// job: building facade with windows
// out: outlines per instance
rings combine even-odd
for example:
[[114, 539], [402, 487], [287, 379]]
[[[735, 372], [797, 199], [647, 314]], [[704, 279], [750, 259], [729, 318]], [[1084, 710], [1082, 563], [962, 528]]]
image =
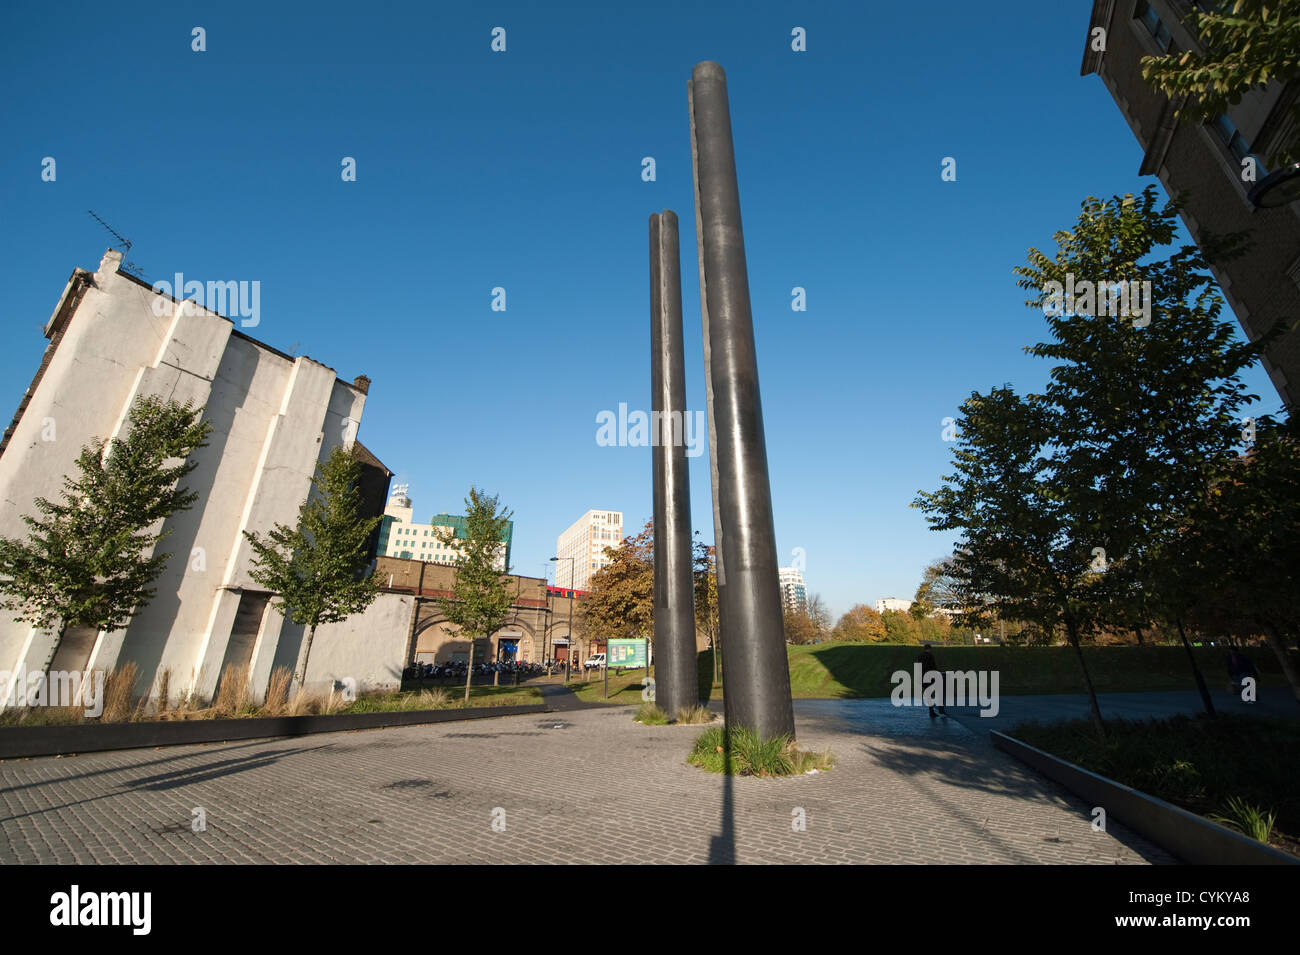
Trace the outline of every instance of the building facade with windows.
[[802, 573], [798, 569], [792, 567], [778, 569], [779, 583], [784, 609], [791, 611], [807, 611], [807, 599], [805, 582]]
[[894, 611], [907, 612], [915, 601], [890, 597], [880, 599], [875, 602], [875, 611], [882, 614], [887, 611]]
[[[1094, 0], [1080, 74], [1099, 76], [1144, 151], [1139, 174], [1157, 176], [1169, 196], [1187, 192], [1182, 219], [1193, 239], [1200, 244], [1205, 230], [1215, 233], [1246, 232], [1254, 246], [1240, 258], [1212, 264], [1211, 270], [1247, 339], [1254, 341], [1281, 320], [1293, 323], [1300, 312], [1300, 201], [1276, 208], [1257, 208], [1247, 199], [1251, 187], [1270, 172], [1264, 161], [1275, 145], [1293, 134], [1292, 109], [1300, 92], [1300, 83], [1271, 83], [1264, 89], [1250, 93], [1211, 122], [1195, 125], [1174, 123], [1177, 104], [1153, 88], [1141, 76], [1141, 57], [1197, 49], [1197, 40], [1186, 24], [1194, 6], [1206, 9], [1223, 4], [1199, 0]], [[1291, 407], [1300, 393], [1300, 332], [1292, 325], [1265, 357], [1265, 367], [1284, 404]]]
[[[466, 533], [465, 517], [443, 513], [433, 515], [428, 523], [419, 524], [413, 521], [413, 504], [407, 493], [410, 485], [400, 484], [394, 487], [379, 530], [378, 555], [401, 559], [421, 561], [449, 566], [460, 562], [464, 558], [463, 548], [455, 543], [445, 543], [439, 535], [453, 534], [458, 540], [463, 540]], [[496, 567], [504, 573], [509, 568], [514, 521], [509, 521], [497, 554]]]
[[556, 586], [584, 591], [589, 589], [592, 574], [611, 563], [604, 548], [618, 548], [623, 541], [623, 516], [621, 512], [605, 510], [589, 510], [557, 538], [556, 554], [558, 558], [556, 572]]

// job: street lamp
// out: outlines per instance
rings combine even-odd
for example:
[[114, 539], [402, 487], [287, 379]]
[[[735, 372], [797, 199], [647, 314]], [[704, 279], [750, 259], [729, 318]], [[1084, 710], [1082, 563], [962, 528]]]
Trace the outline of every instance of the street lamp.
[[[569, 597], [569, 616], [568, 653], [566, 657], [566, 672], [565, 683], [569, 682], [572, 666], [572, 660], [574, 651], [573, 600], [574, 585], [576, 584], [576, 559], [572, 557], [557, 557], [551, 557], [551, 561], [570, 560], [571, 566]], [[557, 584], [558, 582], [558, 567], [557, 569]]]

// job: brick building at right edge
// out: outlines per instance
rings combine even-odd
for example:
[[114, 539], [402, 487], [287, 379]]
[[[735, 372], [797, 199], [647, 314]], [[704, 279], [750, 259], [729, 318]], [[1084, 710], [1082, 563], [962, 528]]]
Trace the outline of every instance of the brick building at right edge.
[[[1240, 231], [1250, 234], [1252, 246], [1244, 256], [1210, 267], [1248, 339], [1254, 341], [1281, 319], [1288, 330], [1270, 349], [1263, 362], [1284, 404], [1291, 409], [1300, 392], [1300, 201], [1276, 208], [1255, 208], [1246, 197], [1253, 182], [1242, 181], [1243, 158], [1254, 155], [1258, 166], [1257, 179], [1262, 180], [1269, 171], [1263, 161], [1278, 142], [1293, 134], [1290, 112], [1300, 90], [1300, 83], [1270, 83], [1267, 88], [1246, 95], [1224, 115], [1204, 124], [1174, 124], [1175, 104], [1142, 79], [1140, 58], [1199, 46], [1185, 25], [1193, 4], [1187, 0], [1094, 0], [1080, 74], [1098, 74], [1145, 151], [1139, 174], [1157, 176], [1169, 196], [1187, 192], [1182, 220], [1198, 244], [1205, 229], [1218, 234]], [[1104, 51], [1093, 50], [1095, 29], [1104, 28]], [[1215, 5], [1199, 0], [1202, 10]]]

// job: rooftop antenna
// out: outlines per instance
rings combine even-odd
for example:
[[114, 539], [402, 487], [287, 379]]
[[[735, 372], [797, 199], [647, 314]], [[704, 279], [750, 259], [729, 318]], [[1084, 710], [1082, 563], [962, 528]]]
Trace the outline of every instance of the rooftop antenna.
[[[117, 241], [124, 258], [131, 248], [133, 243], [114, 229], [92, 210], [88, 210], [89, 214], [107, 230]], [[125, 261], [122, 266], [122, 270], [132, 274], [139, 278], [143, 278], [142, 270], [133, 262]]]

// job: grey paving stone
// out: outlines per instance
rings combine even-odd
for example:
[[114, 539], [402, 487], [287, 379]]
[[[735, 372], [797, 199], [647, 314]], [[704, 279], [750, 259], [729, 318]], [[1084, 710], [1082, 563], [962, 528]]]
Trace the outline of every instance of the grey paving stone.
[[[698, 727], [640, 727], [627, 707], [565, 711], [562, 721], [533, 714], [465, 724], [441, 724], [318, 736], [0, 762], [0, 862], [9, 863], [490, 863], [691, 863], [731, 859], [743, 863], [1166, 863], [1168, 855], [1112, 823], [1109, 833], [1091, 832], [1089, 807], [1000, 752], [957, 721], [907, 720], [894, 711], [874, 721], [857, 709], [819, 702], [795, 704], [801, 745], [835, 751], [840, 764], [831, 772], [785, 780], [722, 779], [687, 765], [684, 759]], [[189, 829], [194, 806], [207, 812], [207, 831]], [[795, 806], [805, 810], [806, 832], [790, 828]], [[493, 812], [505, 809], [506, 831], [492, 831]]]

